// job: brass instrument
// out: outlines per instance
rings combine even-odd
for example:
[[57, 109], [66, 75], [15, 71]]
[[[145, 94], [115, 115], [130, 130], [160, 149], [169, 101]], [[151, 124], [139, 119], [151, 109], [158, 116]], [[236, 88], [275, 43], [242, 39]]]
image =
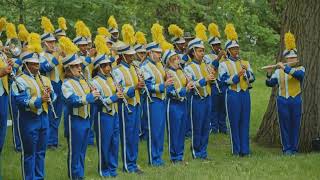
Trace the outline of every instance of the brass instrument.
[[[98, 98], [102, 103], [105, 107], [107, 111], [107, 112], [111, 112], [112, 110], [110, 106], [104, 101], [102, 96], [100, 95]], [[89, 86], [91, 90], [93, 89], [97, 90], [97, 88], [85, 78], [84, 74], [81, 72], [80, 74], [81, 76], [86, 82]]]
[[[144, 80], [145, 79], [144, 76], [139, 67], [137, 67], [133, 62], [132, 64], [140, 80]], [[147, 96], [147, 97], [149, 100], [151, 104], [153, 101], [150, 94], [149, 90], [145, 84], [144, 88], [146, 92]]]
[[13, 38], [15, 39], [8, 39], [3, 47], [1, 47], [1, 51], [3, 51], [7, 56], [11, 58], [12, 57], [16, 57], [20, 55], [22, 51], [22, 47], [21, 42], [18, 38]]
[[[22, 90], [20, 86], [20, 84], [17, 80], [17, 77], [13, 70], [12, 70], [10, 74], [9, 73], [10, 78], [14, 81], [12, 82], [15, 82], [17, 86], [18, 92], [22, 92]], [[1, 57], [6, 64], [7, 66], [8, 64], [8, 58], [4, 53], [0, 51], [0, 59]]]
[[[116, 81], [112, 73], [110, 71], [110, 76], [112, 77], [115, 87], [116, 85], [117, 91], [118, 91], [122, 92], [122, 88], [123, 89], [121, 85], [118, 83]], [[125, 97], [122, 99], [128, 111], [128, 113], [132, 113], [132, 111], [130, 110], [128, 102], [126, 98]]]

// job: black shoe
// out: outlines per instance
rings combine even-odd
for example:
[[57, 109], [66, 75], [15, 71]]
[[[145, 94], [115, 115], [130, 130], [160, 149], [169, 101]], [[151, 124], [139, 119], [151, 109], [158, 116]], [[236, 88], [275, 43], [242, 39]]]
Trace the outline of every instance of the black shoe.
[[137, 175], [142, 175], [144, 172], [142, 170], [138, 168], [134, 173], [139, 174]]

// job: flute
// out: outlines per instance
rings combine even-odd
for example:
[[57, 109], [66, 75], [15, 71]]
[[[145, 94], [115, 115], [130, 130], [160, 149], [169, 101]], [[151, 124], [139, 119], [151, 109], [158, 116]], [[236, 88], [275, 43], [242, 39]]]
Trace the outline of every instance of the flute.
[[[110, 106], [104, 101], [102, 96], [100, 95], [98, 98], [102, 103], [105, 107], [107, 111], [107, 112], [111, 112], [112, 110]], [[82, 78], [86, 81], [90, 88], [91, 89], [96, 89], [97, 91], [97, 88], [91, 83], [86, 79], [82, 72], [80, 74]]]
[[[114, 84], [116, 87], [118, 91], [122, 91], [123, 88], [122, 87], [119, 83], [117, 83], [112, 73], [110, 71], [110, 74], [113, 80]], [[123, 98], [122, 99], [128, 111], [128, 113], [132, 113], [132, 111], [130, 110], [128, 102], [126, 98], [125, 97]]]
[[179, 63], [179, 67], [182, 71], [184, 75], [188, 81], [193, 83], [194, 88], [197, 94], [198, 94], [201, 99], [203, 99], [203, 97], [200, 93], [200, 92], [195, 83], [196, 82], [192, 80], [189, 76], [184, 70]]
[[[144, 76], [142, 72], [141, 74], [140, 68], [139, 68], [134, 64], [132, 62], [133, 67], [134, 67], [136, 72], [140, 79], [144, 80]], [[146, 92], [147, 96], [147, 97], [149, 100], [151, 104], [153, 101], [151, 97], [150, 93], [146, 85], [145, 84], [144, 88]]]
[[[272, 65], [264, 66], [260, 69], [268, 69], [273, 68], [277, 68], [278, 65], [276, 64], [277, 65]], [[292, 61], [294, 62], [283, 63], [283, 65], [289, 65], [294, 64], [300, 62], [298, 61]]]
[[39, 71], [38, 70], [38, 75], [41, 83], [44, 88], [44, 93], [46, 93], [46, 96], [47, 94], [49, 98], [49, 102], [48, 102], [51, 108], [54, 118], [54, 119], [58, 119], [58, 116], [56, 114], [53, 103], [50, 96], [47, 91], [47, 89], [45, 89], [45, 86], [46, 87]]

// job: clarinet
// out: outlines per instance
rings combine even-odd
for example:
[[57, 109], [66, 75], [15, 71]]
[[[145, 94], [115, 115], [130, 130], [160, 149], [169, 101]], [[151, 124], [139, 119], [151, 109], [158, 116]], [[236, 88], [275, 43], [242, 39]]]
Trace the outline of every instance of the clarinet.
[[179, 62], [179, 67], [182, 71], [184, 75], [188, 81], [193, 83], [194, 87], [194, 88], [196, 92], [199, 96], [202, 100], [203, 98], [203, 97], [200, 93], [199, 89], [197, 88], [195, 83], [184, 70], [181, 66]]
[[[140, 70], [136, 65], [132, 63], [133, 66], [136, 72], [139, 77], [139, 79], [144, 79], [144, 75], [142, 74]], [[150, 93], [146, 85], [145, 84], [144, 88], [146, 92], [147, 96], [147, 97], [149, 100], [151, 104], [153, 101], [151, 97]]]
[[[55, 111], [53, 103], [50, 96], [47, 91], [48, 90], [44, 89], [44, 93], [47, 95], [49, 95], [49, 102], [48, 102], [51, 108], [52, 112], [54, 116], [54, 119], [58, 119], [58, 118]], [[38, 70], [38, 75], [42, 86], [45, 88], [45, 85], [43, 80], [39, 71]]]
[[[114, 84], [116, 87], [118, 91], [122, 91], [123, 88], [122, 87], [119, 83], [117, 83], [112, 73], [110, 71], [110, 76], [112, 77]], [[132, 112], [129, 107], [129, 105], [127, 99], [123, 98], [122, 99], [128, 111], [128, 113], [132, 113]]]
[[[19, 94], [20, 92], [21, 94], [22, 90], [20, 86], [20, 84], [17, 80], [17, 76], [16, 75], [13, 71], [13, 68], [11, 72], [9, 75], [10, 77], [13, 81], [14, 82], [16, 83]], [[6, 55], [1, 52], [0, 53], [0, 58], [1, 56], [3, 60], [6, 64], [7, 66], [8, 64], [8, 60]]]
[[[219, 93], [222, 93], [219, 86], [217, 79], [215, 79], [214, 82], [217, 89]], [[211, 68], [209, 64], [206, 64], [207, 71], [210, 73], [211, 73]]]
[[240, 66], [241, 66], [243, 70], [244, 68], [245, 72], [244, 75], [244, 79], [245, 79], [248, 86], [248, 89], [252, 89], [252, 86], [246, 73], [248, 71], [246, 70], [245, 69], [244, 66], [239, 58], [238, 59], [239, 63], [240, 61]]
[[[98, 98], [102, 103], [105, 107], [108, 113], [109, 111], [109, 114], [112, 110], [110, 106], [104, 101], [102, 96], [100, 95]], [[89, 85], [90, 89], [96, 89], [97, 91], [97, 88], [91, 83], [86, 79], [82, 72], [80, 74], [83, 79], [85, 80], [88, 85]]]

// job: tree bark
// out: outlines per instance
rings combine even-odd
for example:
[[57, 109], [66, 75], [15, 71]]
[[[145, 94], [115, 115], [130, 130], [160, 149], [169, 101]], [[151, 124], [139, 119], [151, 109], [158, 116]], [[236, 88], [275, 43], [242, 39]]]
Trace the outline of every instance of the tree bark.
[[[283, 42], [284, 32], [291, 31], [295, 36], [297, 41], [298, 57], [300, 62], [306, 69], [302, 90], [303, 107], [302, 114], [300, 134], [299, 149], [302, 152], [310, 152], [312, 149], [311, 143], [313, 138], [318, 137], [320, 133], [320, 106], [318, 103], [320, 99], [320, 47], [319, 42], [320, 36], [320, 32], [318, 28], [320, 24], [320, 4], [315, 0], [310, 0], [306, 1], [302, 0], [289, 0], [287, 3], [282, 21], [281, 44], [278, 61], [281, 59], [281, 54], [283, 50]], [[275, 145], [279, 144], [279, 129], [277, 121], [276, 96], [276, 89], [273, 89], [269, 102], [268, 108], [264, 115], [262, 122], [255, 138], [256, 142], [263, 145]]]

